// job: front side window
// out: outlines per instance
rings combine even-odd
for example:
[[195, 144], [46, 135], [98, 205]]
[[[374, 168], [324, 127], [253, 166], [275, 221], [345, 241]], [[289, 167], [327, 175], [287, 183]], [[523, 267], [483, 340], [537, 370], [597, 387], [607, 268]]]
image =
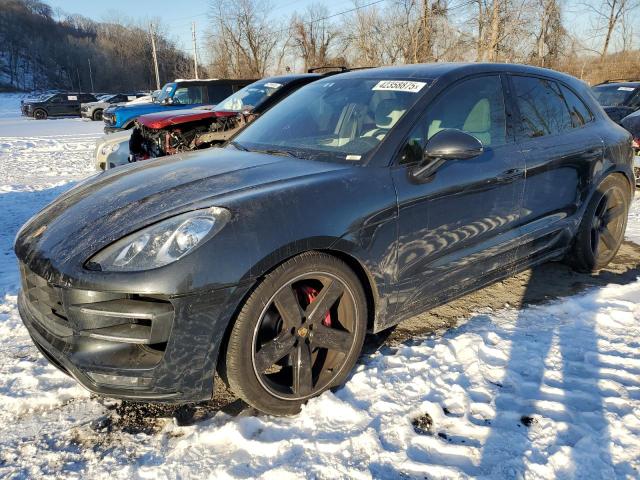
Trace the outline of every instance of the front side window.
[[422, 154], [427, 140], [440, 131], [446, 129], [459, 129], [474, 136], [486, 147], [492, 147], [507, 144], [505, 107], [500, 77], [496, 74], [491, 76], [477, 77], [459, 82], [437, 97], [427, 108], [426, 114], [414, 129], [401, 154], [400, 163], [413, 163], [422, 159]]
[[173, 95], [173, 103], [183, 105], [200, 104], [204, 103], [203, 90], [203, 86], [186, 86], [182, 87], [178, 87], [175, 91]]
[[267, 111], [236, 137], [235, 144], [247, 149], [273, 152], [280, 151], [303, 158], [315, 158], [356, 162], [360, 161], [386, 138], [392, 129], [428, 88], [428, 81], [398, 79], [386, 80], [367, 78], [335, 78], [314, 82], [301, 88]]
[[532, 77], [512, 76], [515, 90], [517, 104], [520, 112], [521, 119], [519, 132], [526, 138], [535, 138], [559, 133], [573, 128], [572, 120], [564, 98], [558, 84], [550, 80]]

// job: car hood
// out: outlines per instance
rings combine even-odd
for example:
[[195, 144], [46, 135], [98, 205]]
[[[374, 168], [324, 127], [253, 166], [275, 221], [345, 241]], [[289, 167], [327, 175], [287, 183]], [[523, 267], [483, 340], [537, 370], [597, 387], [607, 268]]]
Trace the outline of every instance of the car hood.
[[271, 189], [299, 178], [352, 167], [335, 163], [313, 161], [241, 151], [225, 148], [164, 157], [153, 161], [136, 163], [98, 174], [79, 184], [58, 198], [30, 220], [20, 231], [16, 240], [15, 250], [18, 257], [35, 271], [46, 270], [47, 265], [61, 272], [78, 270], [89, 257], [110, 243], [145, 226], [186, 211], [211, 206], [226, 206], [227, 202], [238, 201], [238, 195], [263, 187]]
[[[166, 111], [150, 113], [142, 116], [137, 119], [139, 123], [149, 128], [156, 129], [164, 128], [170, 125], [174, 125], [223, 116], [230, 116], [230, 112], [213, 112], [215, 111], [199, 108], [195, 108], [166, 112]], [[232, 115], [236, 115], [235, 111]]]
[[85, 107], [93, 108], [94, 107], [101, 107], [105, 108], [110, 105], [112, 105], [107, 102], [97, 101], [96, 102], [92, 102], [82, 103], [82, 106]]

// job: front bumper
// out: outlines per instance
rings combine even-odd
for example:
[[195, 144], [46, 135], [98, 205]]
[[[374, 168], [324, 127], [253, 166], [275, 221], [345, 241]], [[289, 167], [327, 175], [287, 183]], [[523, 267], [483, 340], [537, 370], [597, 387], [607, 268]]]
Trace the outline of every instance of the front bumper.
[[106, 396], [130, 400], [184, 403], [210, 399], [213, 391], [213, 378], [218, 354], [227, 324], [236, 307], [237, 295], [243, 295], [244, 288], [232, 287], [177, 297], [147, 296], [84, 290], [52, 285], [23, 265], [21, 269], [22, 285], [18, 305], [22, 319], [35, 344], [52, 363], [70, 375], [91, 392]]
[[88, 110], [81, 110], [80, 114], [82, 118], [91, 119], [92, 119], [92, 112]]
[[104, 129], [104, 133], [106, 133], [106, 134], [124, 131], [127, 130], [122, 128], [110, 126], [105, 126]]

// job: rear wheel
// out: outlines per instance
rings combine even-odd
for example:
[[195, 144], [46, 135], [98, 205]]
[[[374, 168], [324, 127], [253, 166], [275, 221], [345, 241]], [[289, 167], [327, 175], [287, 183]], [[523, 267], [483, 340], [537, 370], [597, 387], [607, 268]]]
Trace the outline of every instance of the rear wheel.
[[332, 256], [317, 252], [309, 252], [289, 260], [269, 274], [249, 297], [239, 314], [229, 337], [222, 374], [234, 392], [255, 408], [267, 413], [280, 415], [297, 413], [304, 402], [326, 390], [343, 383], [353, 367], [361, 351], [365, 336], [367, 312], [365, 296], [358, 278], [344, 262]]
[[39, 109], [34, 111], [34, 118], [38, 120], [42, 120], [47, 119], [48, 115], [46, 111], [41, 109]]
[[588, 206], [574, 241], [569, 259], [573, 267], [580, 271], [589, 272], [598, 270], [606, 266], [615, 256], [622, 243], [626, 226], [630, 200], [630, 190], [628, 182], [620, 175], [611, 175], [602, 182], [593, 196]]
[[102, 109], [98, 109], [94, 111], [92, 115], [92, 119], [95, 121], [101, 121], [103, 118], [103, 111]]

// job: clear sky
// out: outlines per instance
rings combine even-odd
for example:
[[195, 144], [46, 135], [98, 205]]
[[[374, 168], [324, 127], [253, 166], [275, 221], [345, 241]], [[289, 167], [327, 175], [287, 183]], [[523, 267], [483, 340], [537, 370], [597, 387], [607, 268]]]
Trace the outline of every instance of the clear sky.
[[[207, 11], [211, 6], [211, 0], [56, 0], [43, 0], [55, 9], [59, 9], [67, 13], [76, 13], [97, 21], [106, 20], [114, 15], [127, 17], [136, 22], [149, 21], [153, 19], [160, 19], [165, 27], [169, 28], [171, 37], [184, 49], [191, 51], [191, 23], [195, 21], [199, 39], [205, 31], [208, 23]], [[307, 6], [313, 3], [320, 3], [325, 5], [331, 14], [353, 8], [353, 0], [271, 0], [272, 10], [274, 17], [288, 18], [294, 11], [303, 12]]]

